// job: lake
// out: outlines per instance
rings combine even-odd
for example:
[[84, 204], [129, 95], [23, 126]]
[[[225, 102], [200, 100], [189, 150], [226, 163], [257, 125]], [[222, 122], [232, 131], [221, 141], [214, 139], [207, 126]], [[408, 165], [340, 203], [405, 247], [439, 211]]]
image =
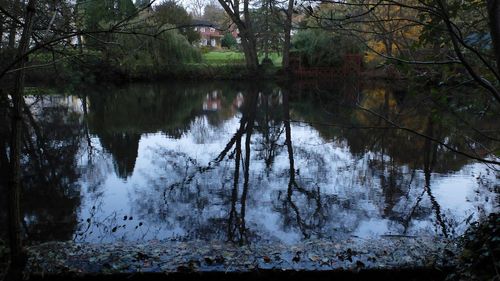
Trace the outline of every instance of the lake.
[[[309, 239], [344, 240], [351, 237], [368, 238], [388, 236], [424, 236], [453, 238], [463, 233], [470, 223], [498, 210], [499, 173], [495, 168], [451, 151], [449, 147], [483, 158], [494, 159], [482, 147], [489, 142], [467, 129], [468, 123], [454, 113], [440, 110], [438, 104], [422, 92], [431, 90], [422, 89], [411, 91], [407, 87], [346, 81], [323, 84], [309, 81], [282, 86], [270, 83], [216, 82], [177, 82], [63, 90], [50, 89], [25, 96], [31, 113], [25, 118], [28, 130], [23, 159], [23, 231], [31, 243], [46, 241], [104, 242], [127, 241], [231, 241], [239, 244], [274, 243], [294, 244]], [[478, 126], [487, 128], [496, 124], [494, 120], [483, 119]], [[6, 219], [5, 208], [0, 218]]]

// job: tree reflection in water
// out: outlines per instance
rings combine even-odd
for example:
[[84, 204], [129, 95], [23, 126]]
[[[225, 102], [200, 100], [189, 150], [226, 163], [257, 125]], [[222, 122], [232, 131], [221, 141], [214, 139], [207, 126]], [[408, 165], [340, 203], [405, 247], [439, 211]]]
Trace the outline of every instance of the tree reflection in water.
[[[83, 130], [83, 121], [73, 107], [75, 100], [68, 98], [56, 96], [30, 96], [23, 101], [24, 106], [23, 155], [21, 164], [22, 174], [22, 195], [21, 206], [23, 234], [30, 242], [60, 240], [70, 240], [77, 227], [77, 211], [80, 206], [79, 179], [80, 175], [77, 165], [77, 161]], [[6, 143], [2, 142], [1, 152], [2, 156], [8, 148]], [[2, 166], [7, 165], [8, 158], [1, 157]], [[6, 185], [0, 184], [1, 189]]]
[[[430, 105], [422, 106], [422, 100], [385, 86], [362, 87], [353, 83], [324, 88], [317, 85], [248, 85], [240, 83], [218, 83], [194, 85], [134, 85], [123, 89], [87, 90], [80, 94], [75, 106], [46, 97], [40, 97], [47, 102], [33, 108], [25, 143], [25, 211], [26, 231], [33, 240], [109, 241], [165, 239], [184, 240], [195, 239], [232, 241], [239, 244], [273, 241], [294, 242], [310, 238], [343, 239], [353, 236], [392, 235], [419, 235], [454, 236], [462, 231], [469, 216], [476, 218], [491, 211], [495, 201], [491, 186], [495, 184], [494, 172], [488, 175], [486, 167], [448, 151], [435, 142], [388, 126], [385, 118], [461, 149], [469, 147], [464, 137], [456, 133], [457, 126], [438, 121], [449, 117], [443, 112], [438, 120]], [[475, 183], [471, 176], [480, 173], [489, 187], [478, 187], [481, 196], [474, 196]], [[460, 198], [447, 196], [454, 184], [462, 191]], [[381, 116], [374, 116], [357, 107], [369, 108]], [[7, 151], [6, 144], [0, 143], [1, 152]], [[485, 126], [491, 126], [488, 120], [481, 120]], [[56, 225], [60, 231], [50, 232]]]
[[[241, 243], [266, 239], [280, 239], [280, 235], [291, 237], [295, 239], [345, 237], [355, 234], [367, 220], [382, 220], [378, 223], [387, 228], [376, 233], [406, 235], [429, 234], [431, 230], [417, 226], [429, 220], [432, 213], [440, 230], [434, 234], [447, 236], [459, 222], [445, 221], [436, 198], [432, 193], [431, 182], [432, 168], [426, 168], [429, 164], [419, 164], [422, 152], [412, 152], [416, 157], [408, 164], [401, 163], [401, 156], [406, 159], [410, 146], [399, 148], [401, 142], [416, 141], [416, 137], [401, 134], [392, 128], [375, 129], [361, 134], [366, 137], [364, 151], [354, 158], [339, 153], [335, 157], [317, 150], [326, 148], [320, 139], [318, 144], [308, 145], [303, 141], [295, 148], [292, 141], [291, 108], [289, 100], [291, 94], [286, 90], [261, 88], [256, 96], [250, 92], [245, 92], [245, 101], [236, 131], [222, 147], [222, 151], [206, 166], [191, 158], [189, 168], [179, 170], [175, 176], [167, 169], [158, 173], [181, 179], [167, 185], [168, 205], [202, 201], [203, 205], [197, 205], [196, 214], [190, 214], [194, 208], [174, 207], [165, 212], [147, 211], [153, 216], [158, 213], [169, 214], [170, 224], [168, 228], [189, 229], [180, 239], [224, 239]], [[382, 111], [387, 116], [394, 115], [397, 102], [386, 92], [382, 92]], [[360, 116], [353, 109], [348, 110], [342, 109], [339, 119]], [[197, 186], [184, 201], [174, 195], [183, 193], [175, 189], [189, 190], [193, 186]], [[342, 132], [336, 134], [335, 144], [348, 150]], [[163, 184], [164, 178], [158, 175], [151, 175], [156, 187]], [[376, 123], [379, 128], [383, 125], [380, 120], [366, 120], [366, 116], [361, 116], [361, 122]], [[426, 141], [436, 150], [437, 144], [424, 139], [419, 141], [427, 150]], [[157, 196], [151, 195], [139, 201], [150, 202]], [[302, 168], [295, 168], [296, 156], [301, 160]], [[274, 234], [269, 224], [280, 225]], [[179, 162], [178, 154], [169, 165]], [[373, 208], [381, 208], [382, 214], [378, 215]], [[182, 213], [182, 219], [176, 221], [175, 216]], [[283, 151], [287, 156], [287, 162], [283, 161]], [[229, 212], [220, 212], [228, 205]], [[356, 143], [361, 135], [356, 131]], [[294, 233], [300, 233], [301, 238], [297, 238]], [[254, 126], [248, 123], [254, 119]], [[251, 149], [257, 152], [252, 156]]]

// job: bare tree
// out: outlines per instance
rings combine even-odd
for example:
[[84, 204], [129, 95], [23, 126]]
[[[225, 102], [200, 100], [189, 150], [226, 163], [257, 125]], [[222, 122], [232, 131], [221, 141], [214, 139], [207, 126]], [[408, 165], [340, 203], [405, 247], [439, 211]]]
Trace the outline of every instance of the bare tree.
[[198, 19], [203, 17], [205, 6], [207, 5], [207, 1], [205, 0], [191, 0], [189, 6], [190, 9], [193, 16], [193, 18], [197, 18]]
[[[9, 192], [9, 236], [11, 256], [11, 266], [9, 276], [13, 279], [18, 278], [20, 273], [18, 272], [23, 262], [21, 230], [20, 195], [21, 191], [21, 169], [20, 165], [21, 149], [21, 139], [22, 116], [24, 100], [22, 95], [24, 91], [25, 69], [26, 60], [23, 59], [19, 61], [17, 68], [22, 69], [17, 72], [14, 84], [14, 89], [12, 93], [13, 110], [12, 115], [10, 150], [10, 169]], [[35, 14], [36, 0], [30, 0], [26, 8], [25, 21], [17, 53], [17, 57], [24, 57], [28, 50], [33, 28], [33, 22]]]
[[[256, 36], [252, 24], [252, 20], [250, 8], [250, 0], [244, 0], [241, 3], [240, 0], [218, 0], [228, 15], [237, 27], [239, 30], [239, 32], [243, 49], [245, 55], [246, 65], [250, 72], [256, 73], [258, 65], [258, 61], [256, 41]], [[243, 8], [241, 12], [241, 7]]]

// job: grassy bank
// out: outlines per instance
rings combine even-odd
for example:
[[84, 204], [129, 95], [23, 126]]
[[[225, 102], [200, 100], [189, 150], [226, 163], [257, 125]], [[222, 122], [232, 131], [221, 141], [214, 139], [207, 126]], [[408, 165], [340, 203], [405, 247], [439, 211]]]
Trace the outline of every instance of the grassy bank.
[[[71, 84], [109, 82], [119, 83], [130, 81], [155, 81], [168, 79], [185, 80], [234, 80], [255, 78], [255, 74], [249, 73], [245, 66], [244, 54], [240, 52], [228, 51], [213, 51], [204, 54], [200, 62], [169, 65], [160, 65], [149, 63], [145, 63], [130, 65], [122, 65], [119, 61], [107, 60], [93, 53], [87, 53], [54, 62], [50, 55], [40, 55], [33, 57], [30, 63], [30, 69], [27, 73], [27, 81], [35, 83], [41, 82], [49, 84], [69, 83]], [[281, 57], [277, 54], [272, 54], [271, 58], [274, 64], [258, 71], [259, 79], [275, 79], [281, 69]]]
[[[202, 57], [203, 63], [210, 65], [224, 65], [245, 64], [245, 59], [243, 52], [230, 51], [213, 51], [203, 54]], [[273, 65], [277, 67], [281, 67], [282, 63], [282, 56], [279, 54], [274, 52], [269, 54], [269, 58], [273, 63]], [[259, 59], [260, 63], [265, 58], [264, 54], [260, 54]]]

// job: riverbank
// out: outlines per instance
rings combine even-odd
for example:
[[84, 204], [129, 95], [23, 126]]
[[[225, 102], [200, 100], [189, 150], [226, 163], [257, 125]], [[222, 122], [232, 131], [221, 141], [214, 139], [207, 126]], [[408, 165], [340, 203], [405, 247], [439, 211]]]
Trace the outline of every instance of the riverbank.
[[163, 275], [210, 274], [220, 276], [227, 274], [251, 276], [257, 274], [300, 275], [305, 273], [328, 276], [332, 273], [347, 276], [370, 276], [369, 272], [377, 272], [382, 275], [392, 272], [406, 274], [410, 272], [446, 272], [455, 266], [458, 249], [452, 241], [442, 239], [390, 236], [372, 239], [353, 238], [340, 242], [321, 240], [310, 240], [294, 245], [288, 245], [276, 243], [239, 246], [233, 243], [197, 241], [181, 242], [152, 241], [144, 244], [126, 243], [100, 244], [81, 244], [69, 242], [51, 242], [28, 248], [29, 258], [24, 275], [37, 279], [49, 276], [80, 278], [89, 278], [93, 276], [136, 276], [140, 274]]
[[394, 280], [417, 281], [421, 280], [430, 281], [440, 281], [445, 279], [448, 272], [444, 270], [410, 269], [403, 269], [399, 270], [363, 270], [358, 272], [348, 271], [294, 271], [272, 270], [260, 270], [252, 272], [236, 273], [238, 272], [208, 272], [198, 273], [190, 272], [168, 273], [145, 273], [123, 274], [112, 274], [108, 275], [100, 274], [91, 274], [82, 276], [78, 276], [66, 274], [57, 276], [55, 275], [33, 276], [29, 280], [60, 281], [74, 280], [83, 281], [87, 280], [92, 281], [102, 280], [109, 281], [123, 280], [130, 281], [139, 281], [146, 280], [150, 281], [157, 280], [217, 280], [221, 281], [230, 280], [237, 280], [241, 281], [252, 280], [286, 280], [290, 281], [299, 280], [338, 280], [361, 281], [383, 280], [388, 281]]
[[[31, 61], [28, 67], [30, 68], [26, 75], [27, 82], [32, 83], [54, 84], [109, 83], [121, 84], [128, 82], [153, 82], [171, 80], [207, 81], [212, 80], [270, 80], [279, 81], [289, 79], [285, 74], [280, 64], [260, 66], [257, 72], [252, 72], [247, 69], [243, 61], [220, 60], [212, 59], [199, 63], [191, 63], [172, 65], [138, 65], [133, 68], [127, 67], [113, 62], [92, 57], [88, 57], [77, 62], [64, 61], [53, 64], [49, 62], [36, 60]], [[325, 77], [320, 75], [303, 76], [297, 75], [292, 78], [296, 80], [309, 79], [344, 79], [348, 77], [361, 77], [365, 80], [406, 80], [405, 76], [401, 74], [392, 66], [364, 69], [360, 72], [354, 72], [347, 75], [338, 75]]]
[[[280, 62], [281, 57], [275, 54], [271, 56], [273, 64], [260, 66], [257, 72], [250, 72], [246, 67], [241, 53], [227, 52], [213, 52], [204, 54], [201, 62], [166, 65], [138, 64], [133, 66], [123, 64], [119, 62], [103, 58], [90, 52], [76, 57], [70, 56], [63, 60], [53, 61], [49, 55], [43, 55], [33, 58], [28, 65], [29, 70], [26, 74], [27, 82], [32, 83], [55, 84], [110, 83], [121, 84], [129, 82], [155, 82], [169, 80], [184, 80], [197, 81], [220, 80], [271, 80], [278, 81], [291, 79], [285, 75]], [[404, 81], [410, 78], [422, 81], [427, 84], [438, 81], [430, 76], [417, 77], [412, 73], [404, 73], [395, 65], [390, 64], [367, 67], [363, 67], [360, 72], [355, 72], [325, 77], [319, 74], [313, 74], [305, 77], [298, 74], [291, 78], [295, 80], [306, 79], [320, 79], [327, 80], [360, 77], [364, 80]], [[13, 78], [7, 76], [3, 83], [7, 84]], [[6, 58], [0, 58], [4, 62], [8, 62]]]

